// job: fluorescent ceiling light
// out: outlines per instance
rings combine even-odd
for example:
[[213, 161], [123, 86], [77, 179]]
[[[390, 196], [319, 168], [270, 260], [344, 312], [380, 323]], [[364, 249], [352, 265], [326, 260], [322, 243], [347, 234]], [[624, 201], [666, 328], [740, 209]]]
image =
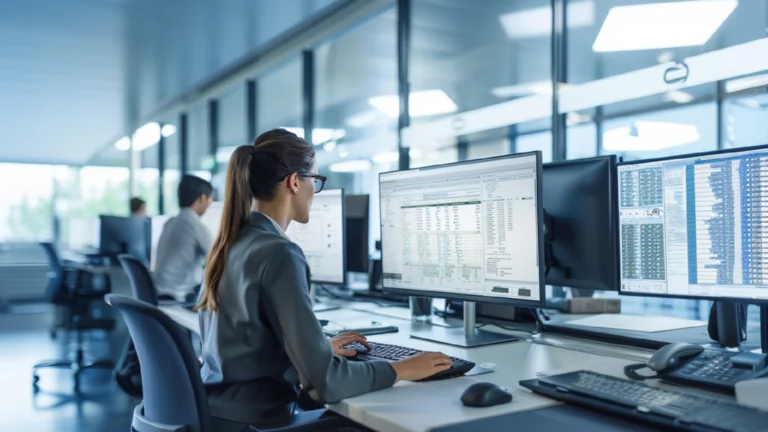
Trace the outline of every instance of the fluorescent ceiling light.
[[115, 148], [120, 151], [126, 151], [130, 150], [131, 144], [131, 140], [127, 137], [123, 137], [116, 141], [115, 144]]
[[374, 154], [371, 158], [372, 161], [377, 164], [387, 164], [397, 162], [399, 159], [399, 154], [396, 150], [392, 152], [385, 152]]
[[355, 160], [339, 162], [330, 165], [329, 169], [333, 172], [337, 172], [344, 173], [366, 171], [371, 168], [371, 162], [367, 160], [362, 159], [360, 160]]
[[[551, 26], [552, 18], [551, 7], [545, 6], [504, 14], [499, 16], [499, 20], [506, 34], [509, 39], [516, 39], [549, 36], [551, 32]], [[595, 17], [594, 2], [590, 0], [591, 1], [569, 2], [567, 7], [568, 29], [577, 28], [593, 26]]]
[[[536, 81], [517, 85], [497, 87], [492, 89], [491, 92], [494, 96], [501, 98], [522, 97], [532, 95], [537, 95], [552, 96], [552, 81], [542, 80], [544, 81]], [[559, 83], [559, 90], [567, 89], [571, 85], [564, 83]]]
[[[312, 140], [314, 145], [319, 145], [331, 140], [337, 140], [342, 138], [346, 135], [346, 131], [343, 129], [315, 128], [312, 132]], [[282, 127], [286, 130], [295, 134], [300, 138], [304, 138], [304, 129], [295, 127]]]
[[730, 93], [737, 92], [746, 89], [768, 85], [768, 74], [760, 74], [747, 77], [729, 80], [725, 82], [725, 92]]
[[138, 129], [137, 129], [132, 138], [133, 146], [133, 150], [139, 152], [144, 150], [158, 143], [161, 135], [161, 129], [158, 123], [152, 122], [144, 125]]
[[681, 104], [685, 104], [690, 102], [694, 100], [694, 96], [691, 94], [683, 91], [677, 90], [667, 92], [664, 96], [665, 100]]
[[611, 8], [593, 45], [593, 51], [598, 52], [631, 51], [693, 46], [699, 46], [706, 43], [738, 5], [738, 0], [696, 0], [686, 1], [619, 6]]
[[169, 137], [175, 134], [177, 129], [176, 128], [173, 124], [166, 124], [162, 126], [161, 133], [163, 137]]
[[327, 152], [333, 152], [335, 149], [337, 145], [337, 142], [335, 141], [329, 141], [324, 144], [323, 145], [323, 149]]
[[[455, 112], [459, 109], [452, 99], [441, 89], [428, 90], [413, 92], [409, 94], [409, 112], [411, 117], [415, 117], [428, 116]], [[368, 100], [369, 104], [388, 116], [396, 119], [399, 115], [399, 100], [398, 95], [374, 96]]]
[[700, 135], [695, 125], [674, 123], [643, 121], [638, 121], [629, 126], [607, 130], [603, 135], [603, 148], [608, 151], [628, 151], [639, 152], [656, 151], [692, 143], [699, 141]]

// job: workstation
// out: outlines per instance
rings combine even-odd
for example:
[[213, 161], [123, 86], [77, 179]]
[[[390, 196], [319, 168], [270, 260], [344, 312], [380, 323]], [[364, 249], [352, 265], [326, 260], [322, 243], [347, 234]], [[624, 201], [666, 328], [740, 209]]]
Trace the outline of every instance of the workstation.
[[[765, 147], [618, 165], [615, 156], [540, 165], [539, 154], [526, 154], [382, 174], [379, 182], [382, 217], [381, 291], [380, 297], [345, 287], [344, 198], [341, 190], [319, 192], [309, 217], [311, 222], [287, 233], [305, 252], [313, 277], [316, 315], [330, 335], [355, 330], [367, 335], [374, 347], [368, 356], [392, 359], [420, 351], [442, 351], [453, 357], [454, 367], [446, 373], [463, 377], [400, 386], [332, 404], [330, 409], [374, 430], [470, 430], [515, 422], [517, 413], [540, 409], [550, 410], [538, 424], [553, 428], [565, 424], [563, 411], [571, 424], [577, 418], [585, 429], [603, 421], [595, 414], [570, 408], [551, 409], [559, 401], [602, 411], [625, 391], [657, 388], [631, 382], [626, 378], [645, 379], [633, 371], [649, 367], [669, 383], [686, 384], [687, 390], [664, 383], [665, 395], [706, 395], [714, 406], [725, 397], [707, 394], [709, 389], [734, 396], [737, 382], [760, 378], [766, 370], [762, 347], [752, 350], [745, 345], [746, 323], [738, 314], [743, 302], [759, 302], [760, 289], [736, 291], [723, 272], [712, 272], [716, 283], [698, 283], [711, 272], [694, 270], [700, 260], [689, 260], [682, 279], [690, 288], [671, 293], [666, 268], [674, 264], [671, 240], [662, 240], [674, 233], [685, 258], [699, 243], [712, 244], [715, 232], [696, 212], [695, 201], [711, 192], [694, 189], [697, 172], [742, 170], [745, 174], [731, 188], [738, 193], [748, 193], [749, 164], [768, 155]], [[628, 296], [638, 291], [659, 295], [704, 297], [718, 300], [713, 307], [715, 334], [701, 335], [705, 323], [664, 317], [600, 314], [557, 320], [546, 314], [570, 315], [547, 307], [543, 284], [534, 283], [540, 277], [549, 284], [617, 291]], [[579, 387], [546, 386], [547, 377], [563, 379], [587, 370], [598, 385], [611, 378], [627, 387], [617, 392], [594, 395], [599, 399], [558, 397], [556, 388], [579, 394]], [[627, 416], [626, 421], [671, 428], [684, 417], [694, 431], [705, 426], [685, 404], [665, 418], [634, 412], [617, 402], [612, 409]], [[464, 399], [473, 385], [495, 385], [502, 394], [510, 394], [512, 402], [487, 401], [480, 404], [497, 407], [485, 410]], [[432, 324], [432, 302], [417, 295], [462, 300], [461, 313]], [[196, 334], [200, 332], [197, 313], [180, 306], [160, 306], [173, 320]], [[756, 412], [740, 409], [733, 400], [732, 415], [756, 415], [751, 426], [723, 423], [716, 427], [736, 430], [761, 424]], [[486, 320], [477, 304], [497, 304], [495, 319]], [[386, 292], [410, 296], [410, 305], [383, 299]], [[590, 201], [578, 211], [563, 212], [570, 202]], [[725, 215], [751, 207], [731, 201]], [[607, 300], [591, 299], [592, 308], [606, 307]], [[520, 310], [532, 311], [533, 320], [519, 319]], [[755, 405], [754, 399], [742, 393], [742, 404]], [[649, 239], [644, 231], [658, 227], [657, 236]], [[674, 204], [689, 211], [683, 215], [673, 213]], [[637, 399], [634, 404], [656, 404], [652, 399]], [[737, 307], [730, 316], [723, 304]], [[750, 236], [747, 229], [733, 235]]]
[[768, 155], [767, 3], [741, 0], [295, 0], [238, 2], [17, 0], [0, 7], [0, 32], [20, 42], [17, 50], [3, 51], [0, 81], [11, 83], [0, 102], [7, 142], [0, 145], [0, 227], [0, 346], [0, 430], [79, 431], [358, 431], [595, 430], [754, 431], [768, 425], [768, 299], [763, 266], [765, 178]]

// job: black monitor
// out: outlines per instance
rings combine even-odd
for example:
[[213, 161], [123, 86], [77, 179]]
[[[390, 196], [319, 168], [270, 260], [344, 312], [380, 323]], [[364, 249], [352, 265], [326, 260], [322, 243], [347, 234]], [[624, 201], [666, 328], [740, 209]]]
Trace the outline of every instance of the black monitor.
[[543, 165], [543, 202], [546, 231], [545, 236], [545, 280], [547, 285], [562, 286], [574, 288], [619, 291], [619, 260], [617, 184], [617, 160], [615, 156], [598, 157], [549, 163]]
[[369, 264], [369, 195], [348, 195], [345, 197], [346, 251], [346, 268], [348, 272], [352, 272], [367, 273]]
[[765, 259], [765, 246], [768, 242], [768, 145], [624, 163], [618, 165], [621, 268], [620, 293], [624, 295], [657, 296], [690, 299], [717, 300], [719, 340], [725, 346], [737, 346], [743, 330], [736, 325], [738, 312], [733, 308], [737, 302], [768, 304], [768, 266]]
[[474, 321], [474, 302], [492, 302], [528, 307], [540, 307], [544, 299], [544, 261], [541, 159], [539, 151], [380, 174], [380, 197], [383, 279], [383, 290], [413, 296], [439, 297], [465, 301], [464, 329], [447, 329], [434, 326], [411, 333], [415, 337], [462, 346], [474, 346], [507, 341], [511, 339], [505, 335], [477, 330]]
[[99, 249], [101, 254], [109, 258], [115, 259], [119, 254], [129, 254], [143, 261], [148, 266], [150, 262], [151, 240], [151, 219], [144, 217], [127, 217], [100, 215], [100, 240]]

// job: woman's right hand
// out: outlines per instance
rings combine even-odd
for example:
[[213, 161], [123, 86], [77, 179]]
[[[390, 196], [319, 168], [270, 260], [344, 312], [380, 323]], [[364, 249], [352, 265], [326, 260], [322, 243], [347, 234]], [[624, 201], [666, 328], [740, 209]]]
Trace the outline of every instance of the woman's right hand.
[[437, 352], [423, 352], [408, 358], [391, 363], [397, 374], [397, 381], [405, 380], [412, 381], [417, 381], [431, 376], [439, 372], [452, 368], [452, 360], [444, 354]]

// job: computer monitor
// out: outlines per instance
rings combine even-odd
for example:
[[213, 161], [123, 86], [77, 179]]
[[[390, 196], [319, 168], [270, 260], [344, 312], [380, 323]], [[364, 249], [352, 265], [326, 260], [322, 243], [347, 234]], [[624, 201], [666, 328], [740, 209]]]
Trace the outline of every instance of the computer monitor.
[[[621, 260], [621, 279], [620, 292], [625, 295], [660, 296], [693, 299], [724, 300], [768, 304], [768, 268], [765, 264], [764, 252], [768, 239], [768, 157], [768, 146], [762, 146], [620, 164], [618, 168], [619, 180], [619, 209]], [[719, 318], [726, 319], [718, 307]], [[736, 319], [736, 313], [731, 310], [730, 317]]]
[[346, 268], [348, 272], [352, 272], [367, 273], [369, 265], [369, 195], [348, 195], [345, 197], [346, 251]]
[[220, 227], [223, 210], [223, 202], [219, 201], [213, 201], [201, 218], [202, 223], [205, 225], [214, 237], [218, 234], [219, 228]]
[[411, 336], [462, 346], [474, 346], [511, 340], [506, 335], [476, 330], [474, 322], [474, 302], [494, 302], [527, 307], [540, 307], [544, 298], [544, 261], [541, 158], [540, 151], [380, 174], [380, 199], [382, 246], [383, 288], [387, 291], [414, 296], [440, 297], [465, 301], [465, 328], [442, 331], [433, 326], [424, 332], [414, 332]]
[[545, 281], [547, 285], [560, 286], [583, 289], [610, 290], [618, 291], [619, 282], [618, 219], [616, 156], [600, 157], [549, 163], [543, 165], [543, 202], [546, 231], [545, 236]]
[[160, 215], [151, 217], [150, 228], [151, 235], [150, 236], [151, 240], [150, 245], [150, 270], [153, 271], [155, 270], [156, 260], [156, 253], [159, 242], [160, 237], [162, 233], [164, 227], [166, 223], [171, 217], [170, 215]]
[[310, 212], [310, 219], [307, 224], [291, 223], [286, 232], [289, 238], [301, 247], [310, 267], [311, 279], [312, 283], [330, 285], [346, 285], [344, 196], [343, 189], [326, 190], [316, 194]]
[[150, 262], [151, 246], [151, 219], [144, 217], [125, 217], [100, 215], [100, 253], [105, 256], [114, 259], [121, 254], [129, 254], [143, 261], [148, 266]]
[[99, 249], [100, 235], [100, 220], [97, 218], [71, 218], [68, 224], [67, 246], [70, 251], [84, 251], [86, 252]]

